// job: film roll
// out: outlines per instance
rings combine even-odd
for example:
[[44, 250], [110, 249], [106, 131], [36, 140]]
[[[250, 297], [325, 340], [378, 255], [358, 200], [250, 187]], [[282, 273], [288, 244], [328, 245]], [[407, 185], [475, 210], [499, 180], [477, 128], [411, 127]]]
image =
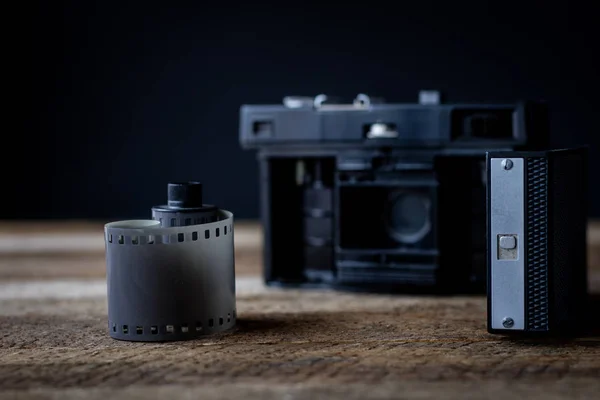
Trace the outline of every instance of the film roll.
[[122, 221], [106, 224], [104, 229], [106, 247], [109, 336], [116, 339], [132, 341], [163, 341], [186, 340], [226, 330], [235, 326], [236, 320], [233, 214], [226, 210], [216, 209], [216, 221], [185, 226], [162, 227], [159, 220], [140, 220]]

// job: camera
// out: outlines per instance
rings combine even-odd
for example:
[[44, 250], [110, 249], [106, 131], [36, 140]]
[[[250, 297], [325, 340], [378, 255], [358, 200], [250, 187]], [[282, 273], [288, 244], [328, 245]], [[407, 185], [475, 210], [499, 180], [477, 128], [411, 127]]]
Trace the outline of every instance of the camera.
[[587, 147], [518, 152], [491, 152], [487, 154], [488, 262], [488, 329], [490, 333], [510, 334], [557, 335], [580, 333], [586, 328], [586, 309], [588, 304], [587, 283], [587, 185], [588, 151]]
[[279, 104], [241, 106], [239, 136], [242, 149], [257, 150], [259, 174], [261, 217], [264, 235], [264, 279], [266, 284], [294, 287], [327, 287], [374, 292], [486, 293], [486, 152], [491, 151], [513, 151], [545, 146], [548, 138], [548, 108], [543, 102], [523, 101], [506, 104], [444, 104], [439, 91], [421, 91], [416, 103], [388, 103], [383, 99], [361, 93], [348, 101], [323, 94], [314, 97], [288, 96]]

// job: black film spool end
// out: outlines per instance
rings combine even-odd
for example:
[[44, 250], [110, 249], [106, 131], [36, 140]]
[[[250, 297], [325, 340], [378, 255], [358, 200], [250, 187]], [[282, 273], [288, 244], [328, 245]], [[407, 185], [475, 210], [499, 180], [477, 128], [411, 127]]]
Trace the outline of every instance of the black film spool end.
[[180, 208], [201, 208], [203, 204], [202, 184], [198, 182], [175, 182], [168, 184], [168, 204], [169, 208], [177, 209]]
[[168, 183], [168, 189], [167, 204], [152, 207], [152, 218], [156, 220], [160, 220], [163, 227], [185, 226], [210, 222], [214, 222], [219, 220], [218, 207], [208, 204], [203, 204], [203, 190], [201, 182], [191, 181], [188, 182], [172, 182]]

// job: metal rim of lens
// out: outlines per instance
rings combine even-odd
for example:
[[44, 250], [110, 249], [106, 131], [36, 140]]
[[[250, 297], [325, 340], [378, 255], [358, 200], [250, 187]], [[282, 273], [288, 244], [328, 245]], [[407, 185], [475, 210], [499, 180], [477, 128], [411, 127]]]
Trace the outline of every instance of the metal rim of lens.
[[[387, 233], [395, 240], [400, 243], [413, 244], [418, 242], [431, 232], [431, 219], [430, 215], [431, 205], [431, 200], [422, 193], [408, 190], [396, 190], [388, 196], [384, 214]], [[426, 211], [425, 215], [426, 217], [422, 227], [415, 232], [407, 233], [399, 233], [390, 223], [392, 209], [397, 200], [406, 195], [414, 196], [419, 198], [424, 206]]]

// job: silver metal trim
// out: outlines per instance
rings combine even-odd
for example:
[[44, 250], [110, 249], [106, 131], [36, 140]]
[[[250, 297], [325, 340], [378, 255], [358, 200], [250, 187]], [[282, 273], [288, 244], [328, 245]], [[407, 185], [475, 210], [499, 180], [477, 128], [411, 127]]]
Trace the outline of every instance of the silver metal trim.
[[384, 123], [375, 123], [371, 125], [369, 130], [366, 135], [367, 139], [387, 138], [398, 138], [398, 132], [390, 127], [390, 126]]
[[[491, 158], [490, 163], [490, 230], [489, 235], [491, 254], [491, 328], [496, 329], [508, 329], [503, 321], [510, 319], [514, 321], [509, 330], [525, 330], [525, 257], [523, 245], [525, 241], [525, 224], [524, 206], [525, 202], [524, 185], [524, 160], [520, 158], [511, 158], [513, 165], [509, 170], [505, 169], [502, 164], [505, 158]], [[517, 255], [516, 259], [498, 259], [498, 240], [501, 235], [516, 235]]]
[[371, 100], [369, 96], [365, 94], [361, 93], [356, 96], [356, 97], [353, 102], [353, 104], [357, 107], [370, 107], [371, 103]]
[[314, 108], [320, 111], [362, 111], [371, 109], [371, 105], [373, 101], [368, 95], [362, 93], [357, 95], [352, 104], [325, 104], [328, 100], [332, 100], [325, 94], [320, 94], [315, 97], [313, 103]]
[[314, 101], [313, 97], [299, 96], [287, 96], [283, 98], [283, 104], [288, 108], [293, 108], [291, 109], [300, 108], [309, 108], [313, 107]]
[[429, 90], [421, 90], [419, 93], [419, 104], [424, 105], [439, 105], [441, 101], [441, 95], [439, 91]]

